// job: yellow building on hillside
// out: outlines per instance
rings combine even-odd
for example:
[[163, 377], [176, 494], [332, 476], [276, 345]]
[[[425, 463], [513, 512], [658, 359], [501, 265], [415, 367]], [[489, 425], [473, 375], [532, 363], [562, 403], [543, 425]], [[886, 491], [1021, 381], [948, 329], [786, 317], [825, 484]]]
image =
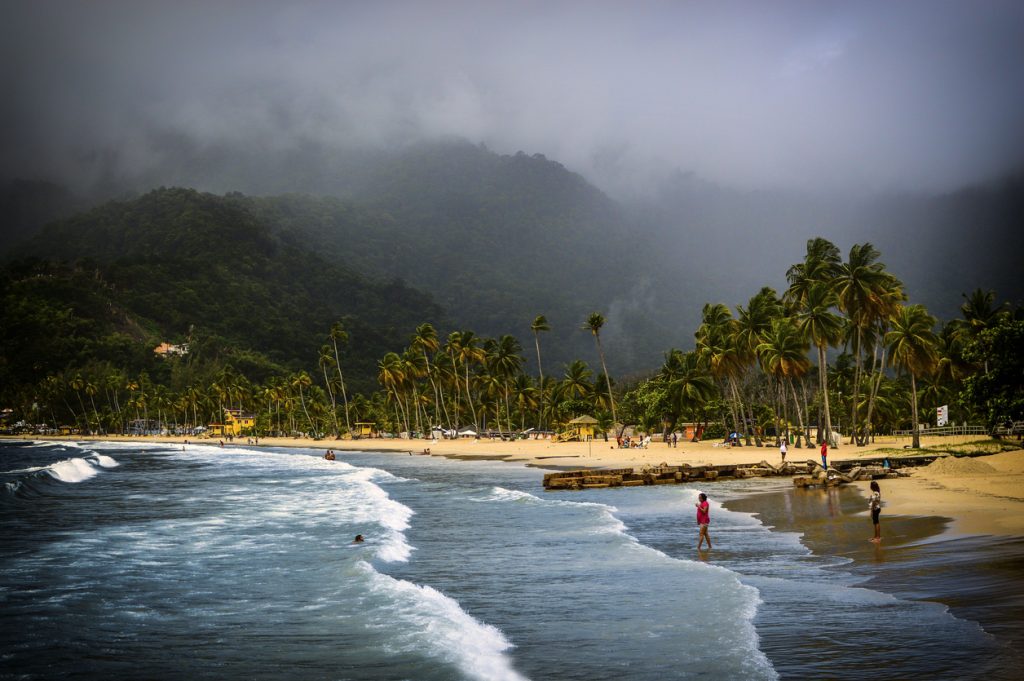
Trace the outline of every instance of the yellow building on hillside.
[[209, 424], [208, 429], [208, 433], [210, 437], [234, 437], [253, 433], [255, 426], [255, 416], [237, 409], [224, 409], [224, 424], [217, 423]]

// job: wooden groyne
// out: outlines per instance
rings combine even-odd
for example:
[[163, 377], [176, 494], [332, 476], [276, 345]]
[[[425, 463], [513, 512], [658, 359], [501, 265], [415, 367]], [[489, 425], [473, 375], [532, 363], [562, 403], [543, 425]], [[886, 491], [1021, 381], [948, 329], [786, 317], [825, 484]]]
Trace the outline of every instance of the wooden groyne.
[[666, 464], [636, 468], [606, 469], [584, 469], [549, 473], [544, 475], [543, 486], [549, 490], [577, 490], [614, 487], [626, 487], [740, 479], [758, 477], [792, 477], [795, 486], [806, 487], [817, 485], [833, 486], [855, 481], [901, 476], [900, 469], [928, 465], [942, 454], [857, 459], [831, 462], [827, 471], [817, 461], [810, 459], [804, 462], [788, 462], [776, 466], [764, 460], [756, 464], [689, 465], [683, 464], [674, 466]]

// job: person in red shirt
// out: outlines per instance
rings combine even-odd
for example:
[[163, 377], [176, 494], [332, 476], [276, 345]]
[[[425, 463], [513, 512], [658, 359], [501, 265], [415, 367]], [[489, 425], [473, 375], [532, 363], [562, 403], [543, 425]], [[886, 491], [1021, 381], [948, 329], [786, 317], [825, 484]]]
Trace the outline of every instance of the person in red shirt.
[[708, 527], [710, 522], [709, 511], [709, 505], [707, 497], [704, 493], [699, 493], [699, 501], [696, 505], [697, 509], [697, 520], [699, 527], [699, 535], [698, 550], [701, 550], [704, 540], [707, 539], [707, 548], [710, 550], [712, 546], [708, 531]]
[[827, 441], [823, 441], [820, 452], [822, 460], [822, 467], [827, 471], [828, 466], [827, 465], [828, 446]]

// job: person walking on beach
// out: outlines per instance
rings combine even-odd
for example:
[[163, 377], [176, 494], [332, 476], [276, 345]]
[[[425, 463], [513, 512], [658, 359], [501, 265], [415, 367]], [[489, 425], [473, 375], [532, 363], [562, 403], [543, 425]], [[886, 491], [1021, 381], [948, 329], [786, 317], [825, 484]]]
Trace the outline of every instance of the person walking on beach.
[[881, 497], [879, 484], [873, 480], [870, 484], [870, 488], [872, 492], [869, 502], [869, 507], [874, 528], [874, 537], [868, 541], [875, 543], [880, 543], [881, 539], [880, 534], [880, 523], [879, 519], [881, 506]]
[[698, 503], [695, 504], [697, 508], [697, 520], [699, 527], [699, 535], [698, 550], [701, 550], [704, 540], [707, 539], [707, 547], [709, 551], [712, 547], [710, 537], [708, 533], [708, 527], [710, 522], [709, 511], [709, 505], [706, 494], [700, 492]]
[[820, 452], [822, 461], [822, 467], [827, 471], [828, 467], [827, 464], [828, 446], [827, 441], [823, 441]]
[[781, 460], [783, 464], [785, 463], [787, 451], [787, 439], [783, 438], [780, 445], [780, 450]]

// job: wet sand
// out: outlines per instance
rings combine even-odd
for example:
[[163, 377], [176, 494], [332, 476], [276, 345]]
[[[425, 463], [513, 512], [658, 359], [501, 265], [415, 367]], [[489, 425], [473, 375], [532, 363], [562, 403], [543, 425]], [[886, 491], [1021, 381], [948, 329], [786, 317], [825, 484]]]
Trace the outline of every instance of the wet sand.
[[[853, 487], [828, 489], [796, 489], [752, 495], [724, 503], [729, 510], [752, 513], [775, 531], [800, 533], [802, 542], [815, 556], [831, 556], [845, 560], [832, 569], [845, 570], [862, 581], [863, 587], [908, 600], [937, 602], [948, 606], [955, 617], [977, 623], [998, 641], [998, 654], [984, 662], [983, 668], [964, 669], [964, 678], [1017, 678], [1015, 671], [1024, 660], [1024, 538], [1017, 536], [988, 536], [966, 535], [950, 531], [954, 519], [942, 516], [881, 514], [882, 542], [877, 545], [869, 541], [873, 532], [866, 497]], [[818, 623], [808, 637], [827, 636], [828, 623]], [[772, 613], [772, 603], [766, 603], [763, 618], [786, 617], [787, 613]], [[857, 657], [842, 660], [845, 670], [858, 664]], [[802, 654], [813, 660], [814, 650], [793, 651], [798, 660]], [[882, 481], [884, 495], [890, 481]], [[770, 630], [761, 635], [771, 637]]]

